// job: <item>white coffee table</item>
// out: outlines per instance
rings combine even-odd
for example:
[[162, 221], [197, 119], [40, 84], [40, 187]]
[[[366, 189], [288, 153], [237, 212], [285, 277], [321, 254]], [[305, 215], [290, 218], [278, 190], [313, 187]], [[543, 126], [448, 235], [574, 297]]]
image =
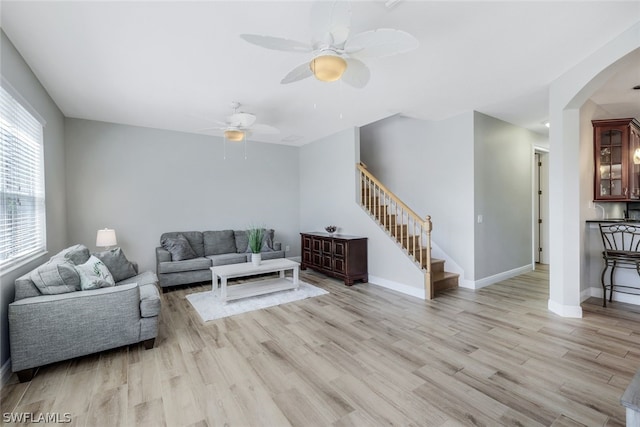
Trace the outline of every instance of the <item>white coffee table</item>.
[[[299, 288], [299, 263], [284, 258], [269, 260], [263, 260], [260, 265], [254, 266], [251, 262], [210, 267], [212, 274], [212, 292], [220, 297], [223, 302], [280, 291]], [[263, 274], [273, 272], [279, 272], [279, 278], [263, 280], [252, 281], [227, 287], [227, 280], [230, 278], [242, 277]], [[285, 278], [285, 271], [293, 270], [293, 279]], [[220, 280], [220, 291], [218, 294], [218, 277]]]

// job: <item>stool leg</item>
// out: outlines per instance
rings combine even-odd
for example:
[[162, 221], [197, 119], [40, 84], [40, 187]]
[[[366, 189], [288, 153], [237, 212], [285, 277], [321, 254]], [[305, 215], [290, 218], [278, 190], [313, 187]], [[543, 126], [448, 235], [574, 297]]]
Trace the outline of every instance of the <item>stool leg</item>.
[[606, 292], [605, 277], [608, 266], [607, 262], [605, 260], [605, 265], [602, 272], [601, 277], [601, 283], [603, 290], [603, 307], [607, 308], [606, 307]]
[[616, 266], [616, 261], [614, 261], [611, 269], [610, 280], [610, 291], [609, 302], [612, 302], [612, 298], [614, 287], [614, 273]]
[[604, 279], [607, 273], [607, 269], [609, 268], [609, 262], [605, 257], [604, 263], [604, 267], [602, 270], [602, 274], [600, 277], [600, 283], [602, 283], [602, 306], [605, 307], [607, 306], [607, 286], [604, 281]]

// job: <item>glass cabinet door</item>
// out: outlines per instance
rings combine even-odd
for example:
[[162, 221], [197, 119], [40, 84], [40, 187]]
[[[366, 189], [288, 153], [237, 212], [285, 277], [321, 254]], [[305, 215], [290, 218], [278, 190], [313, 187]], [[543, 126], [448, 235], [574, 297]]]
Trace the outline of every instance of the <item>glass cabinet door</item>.
[[630, 162], [629, 193], [629, 197], [633, 199], [640, 199], [640, 132], [633, 127], [630, 128], [629, 143]]
[[[623, 197], [623, 179], [622, 134], [621, 130], [610, 129], [600, 131], [600, 167], [599, 174], [600, 188], [598, 189], [600, 197]], [[640, 170], [640, 162], [639, 164], [639, 172]]]
[[633, 118], [618, 119], [592, 120], [594, 132], [594, 200], [613, 201], [635, 201], [640, 200], [640, 122]]

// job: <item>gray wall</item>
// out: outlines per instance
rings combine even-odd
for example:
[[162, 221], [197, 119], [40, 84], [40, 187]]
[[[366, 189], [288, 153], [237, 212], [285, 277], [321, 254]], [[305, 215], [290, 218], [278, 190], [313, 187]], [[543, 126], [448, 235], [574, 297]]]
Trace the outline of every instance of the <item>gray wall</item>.
[[136, 260], [143, 269], [155, 270], [155, 249], [163, 232], [196, 230], [245, 229], [253, 223], [276, 229], [276, 240], [292, 247], [287, 256], [299, 256], [299, 191], [298, 148], [281, 145], [248, 142], [246, 160], [243, 145], [227, 143], [227, 157], [225, 161], [222, 138], [68, 118], [65, 124], [67, 174], [67, 201], [69, 242], [82, 243], [95, 250], [96, 230], [106, 227], [115, 228], [119, 245], [130, 259]]
[[339, 227], [338, 233], [368, 237], [368, 263], [369, 281], [373, 283], [420, 297], [424, 297], [424, 276], [396, 244], [357, 203], [358, 177], [356, 166], [360, 158], [360, 142], [359, 129], [349, 129], [300, 147], [300, 231], [323, 231], [325, 226], [332, 224]]
[[[446, 120], [435, 122], [419, 120], [400, 116], [395, 116], [361, 127], [361, 159], [375, 176], [418, 214], [422, 216], [431, 215], [433, 224], [432, 241], [460, 266], [463, 279], [474, 280], [474, 266], [473, 181], [474, 177], [473, 146], [473, 114], [469, 112]], [[452, 271], [452, 265], [447, 264], [448, 271]]]
[[[64, 248], [66, 244], [66, 211], [64, 140], [64, 118], [57, 106], [49, 96], [29, 67], [10, 41], [4, 32], [0, 31], [0, 54], [1, 74], [8, 82], [46, 121], [44, 129], [44, 145], [47, 246], [50, 255]], [[13, 283], [15, 279], [45, 261], [49, 257], [40, 257], [27, 264], [12, 270], [0, 272], [0, 288], [1, 292], [0, 311], [0, 329], [1, 333], [0, 350], [0, 366], [5, 364], [9, 356], [7, 308], [14, 297], [14, 288]]]
[[[532, 264], [532, 231], [533, 217], [532, 212], [533, 146], [540, 137], [530, 131], [475, 111], [474, 115], [475, 167], [474, 181], [475, 225], [475, 280], [506, 272]], [[483, 222], [478, 224], [477, 215], [483, 215]]]

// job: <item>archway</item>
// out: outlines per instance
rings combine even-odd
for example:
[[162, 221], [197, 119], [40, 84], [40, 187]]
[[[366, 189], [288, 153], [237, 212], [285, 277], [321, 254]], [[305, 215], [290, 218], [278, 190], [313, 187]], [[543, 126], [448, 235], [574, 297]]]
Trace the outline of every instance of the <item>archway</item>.
[[550, 293], [548, 308], [554, 313], [567, 317], [582, 317], [580, 285], [584, 224], [581, 214], [581, 208], [580, 139], [580, 108], [598, 88], [604, 84], [620, 67], [629, 66], [629, 54], [640, 47], [640, 21], [552, 83], [550, 90], [550, 120], [552, 124], [550, 131], [550, 265]]

